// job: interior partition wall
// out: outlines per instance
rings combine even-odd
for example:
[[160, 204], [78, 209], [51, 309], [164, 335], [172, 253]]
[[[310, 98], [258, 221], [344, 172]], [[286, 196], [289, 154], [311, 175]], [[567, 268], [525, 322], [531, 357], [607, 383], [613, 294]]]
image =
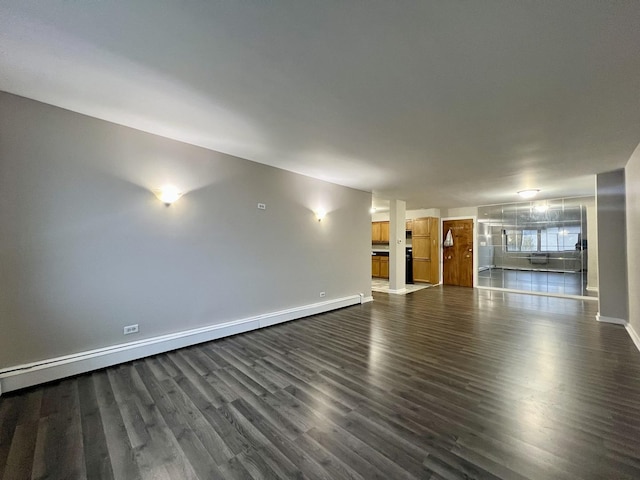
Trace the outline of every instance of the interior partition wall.
[[587, 232], [589, 206], [594, 204], [594, 197], [580, 197], [487, 206], [478, 208], [478, 287], [506, 289], [544, 294], [574, 296], [595, 296], [596, 292], [587, 290], [589, 243]]

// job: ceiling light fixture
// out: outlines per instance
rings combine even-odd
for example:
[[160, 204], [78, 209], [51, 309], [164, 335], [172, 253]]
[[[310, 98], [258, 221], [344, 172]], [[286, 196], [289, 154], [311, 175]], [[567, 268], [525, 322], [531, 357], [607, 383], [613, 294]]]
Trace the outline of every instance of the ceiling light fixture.
[[171, 185], [166, 185], [157, 190], [154, 190], [154, 194], [156, 195], [158, 199], [168, 207], [177, 200], [183, 195], [175, 186]]
[[320, 222], [324, 219], [326, 215], [326, 211], [324, 209], [320, 208], [321, 209], [316, 210], [315, 214], [318, 221], [319, 222]]
[[525, 199], [532, 198], [537, 195], [540, 191], [539, 189], [529, 189], [525, 190], [521, 190], [516, 193], [521, 197]]

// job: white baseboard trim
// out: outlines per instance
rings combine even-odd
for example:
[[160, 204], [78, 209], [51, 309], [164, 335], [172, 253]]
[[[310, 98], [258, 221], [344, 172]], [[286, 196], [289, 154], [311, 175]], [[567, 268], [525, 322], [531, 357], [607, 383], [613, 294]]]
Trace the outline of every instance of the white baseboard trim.
[[365, 304], [363, 303], [373, 302], [374, 300], [373, 296], [365, 296], [367, 297], [362, 297], [361, 303]]
[[374, 298], [354, 295], [288, 309], [223, 323], [151, 338], [44, 360], [28, 364], [18, 365], [0, 370], [0, 394], [99, 369], [200, 343], [265, 327], [345, 307], [362, 303], [365, 298]]
[[595, 292], [599, 292], [599, 287], [595, 287], [587, 286], [586, 289], [588, 291]]
[[636, 331], [634, 329], [630, 323], [627, 323], [625, 327], [631, 338], [637, 349], [640, 351], [640, 337]]
[[389, 288], [388, 293], [393, 294], [401, 294], [399, 295], [406, 294], [407, 292], [406, 286], [405, 288], [397, 289], [390, 289]]
[[627, 325], [627, 321], [623, 319], [612, 317], [603, 316], [598, 312], [596, 316], [596, 319], [598, 322], [616, 324], [625, 326]]

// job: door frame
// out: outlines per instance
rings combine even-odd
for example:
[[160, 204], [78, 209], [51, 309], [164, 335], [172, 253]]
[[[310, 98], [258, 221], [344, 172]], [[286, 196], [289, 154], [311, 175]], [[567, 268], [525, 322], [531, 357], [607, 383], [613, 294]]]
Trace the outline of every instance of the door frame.
[[440, 217], [439, 262], [440, 262], [439, 277], [439, 283], [443, 284], [443, 261], [444, 249], [443, 245], [444, 229], [444, 222], [450, 220], [473, 220], [473, 225], [472, 232], [473, 244], [472, 269], [473, 267], [472, 284], [473, 282], [472, 288], [477, 288], [478, 282], [478, 241], [476, 232], [477, 224], [477, 215], [469, 215], [465, 216]]

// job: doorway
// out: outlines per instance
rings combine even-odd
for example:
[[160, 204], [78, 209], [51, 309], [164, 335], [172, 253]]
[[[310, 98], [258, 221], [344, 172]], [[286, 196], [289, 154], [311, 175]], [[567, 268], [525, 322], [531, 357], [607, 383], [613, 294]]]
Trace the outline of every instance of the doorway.
[[[474, 242], [473, 219], [457, 219], [453, 220], [444, 220], [442, 232], [443, 248], [443, 284], [469, 287], [473, 287], [473, 246]], [[450, 242], [447, 241], [447, 237], [450, 231]]]

